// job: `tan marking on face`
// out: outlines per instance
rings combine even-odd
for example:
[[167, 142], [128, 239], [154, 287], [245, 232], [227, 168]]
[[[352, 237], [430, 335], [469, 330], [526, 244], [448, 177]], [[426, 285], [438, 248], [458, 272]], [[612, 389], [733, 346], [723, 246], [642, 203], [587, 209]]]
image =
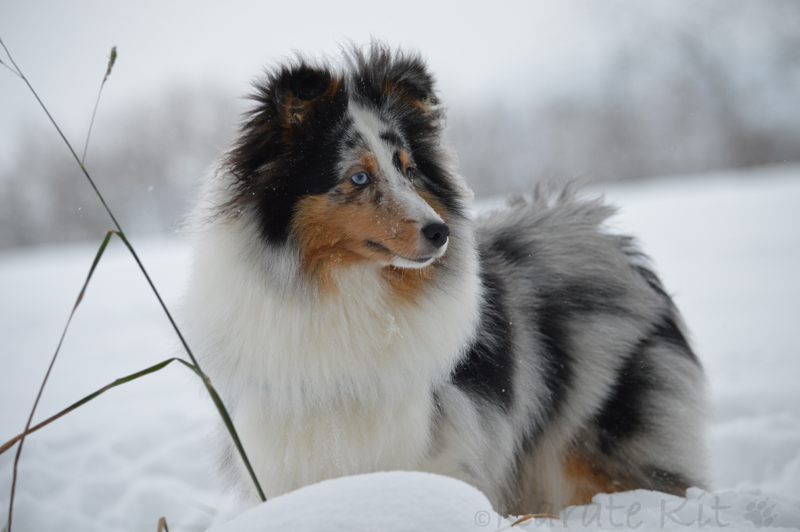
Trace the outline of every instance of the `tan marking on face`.
[[413, 167], [411, 160], [406, 151], [401, 149], [398, 152], [399, 159], [401, 163], [401, 168], [404, 175], [410, 167]]
[[349, 242], [345, 226], [341, 217], [333, 217], [333, 206], [328, 195], [316, 195], [306, 197], [299, 201], [293, 219], [291, 231], [298, 240], [300, 245], [302, 265], [306, 274], [318, 280], [322, 288], [326, 288], [330, 286], [332, 268], [337, 264], [342, 266], [355, 263], [364, 259], [352, 249], [352, 242]]
[[[419, 230], [415, 221], [404, 218], [401, 207], [389, 199], [376, 206], [373, 194], [368, 191], [360, 191], [348, 181], [344, 181], [338, 188], [348, 200], [343, 200], [332, 194], [309, 196], [299, 201], [296, 208], [291, 231], [300, 245], [302, 264], [306, 274], [318, 281], [323, 290], [332, 289], [333, 271], [337, 268], [368, 261], [387, 264], [396, 254], [409, 259], [418, 258], [420, 243]], [[385, 266], [385, 277], [400, 295], [411, 293], [413, 288], [425, 276], [402, 269]], [[389, 252], [367, 242], [372, 242], [388, 248]]]
[[373, 154], [367, 152], [362, 155], [359, 160], [358, 167], [350, 171], [349, 176], [361, 170], [366, 171], [373, 178], [378, 176], [380, 171], [379, 163]]
[[615, 478], [598, 469], [591, 459], [580, 453], [570, 450], [566, 455], [562, 464], [565, 478], [571, 486], [573, 491], [572, 496], [567, 506], [589, 504], [594, 496], [599, 493], [612, 493], [634, 489], [638, 486], [629, 478]]

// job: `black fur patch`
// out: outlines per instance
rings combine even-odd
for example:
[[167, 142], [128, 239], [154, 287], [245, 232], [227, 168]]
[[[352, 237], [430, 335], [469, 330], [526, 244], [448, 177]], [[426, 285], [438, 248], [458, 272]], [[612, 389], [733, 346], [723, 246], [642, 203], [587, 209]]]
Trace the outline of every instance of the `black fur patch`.
[[608, 454], [614, 450], [615, 442], [647, 429], [647, 419], [643, 409], [646, 396], [657, 388], [658, 381], [648, 364], [646, 352], [650, 348], [666, 343], [675, 350], [699, 364], [698, 360], [690, 348], [683, 334], [680, 330], [673, 316], [663, 316], [661, 321], [655, 325], [649, 336], [640, 342], [620, 370], [610, 394], [595, 419], [598, 427], [599, 441], [601, 452]]
[[336, 142], [321, 142], [308, 147], [320, 156], [303, 160], [293, 160], [286, 171], [292, 178], [269, 180], [254, 193], [258, 200], [254, 204], [264, 237], [269, 241], [276, 244], [285, 242], [287, 237], [297, 202], [305, 196], [325, 193], [331, 190], [339, 182], [338, 167], [334, 164], [337, 147]]
[[507, 232], [503, 232], [493, 237], [490, 245], [491, 251], [497, 254], [511, 264], [520, 265], [530, 261], [533, 251], [531, 246], [522, 242], [518, 236], [513, 233]]
[[[684, 334], [677, 323], [675, 306], [671, 298], [664, 288], [658, 276], [650, 269], [640, 264], [633, 263], [632, 267], [641, 278], [645, 280], [649, 287], [667, 302], [669, 309], [669, 314], [665, 315], [657, 325], [653, 333], [653, 337], [668, 343], [674, 347], [682, 354], [699, 365], [699, 360], [691, 348]], [[630, 237], [623, 237], [621, 241], [621, 247], [624, 253], [633, 260], [641, 261], [645, 256], [635, 248], [633, 241]]]
[[589, 279], [571, 280], [567, 279], [563, 284], [552, 289], [545, 295], [544, 300], [551, 313], [565, 317], [575, 314], [610, 314], [620, 316], [628, 316], [630, 312], [620, 304], [620, 299], [625, 293], [624, 288], [607, 283], [601, 279]]
[[395, 152], [393, 155], [392, 162], [396, 169], [397, 169], [402, 172], [403, 169], [402, 164], [400, 157], [399, 152]]
[[655, 329], [652, 334], [654, 340], [658, 340], [669, 344], [673, 347], [680, 353], [699, 365], [699, 360], [691, 348], [685, 336], [678, 325], [673, 315], [668, 315], [663, 317], [661, 321], [657, 324]]
[[564, 402], [569, 385], [573, 377], [572, 360], [568, 348], [568, 334], [566, 330], [565, 323], [568, 313], [564, 307], [553, 298], [548, 298], [535, 313], [533, 318], [539, 333], [539, 341], [542, 348], [539, 353], [543, 363], [543, 374], [548, 391], [548, 398], [552, 408], [548, 409], [553, 418]]
[[456, 386], [474, 392], [507, 411], [511, 408], [514, 399], [513, 378], [515, 362], [512, 356], [512, 338], [513, 330], [504, 304], [505, 290], [500, 277], [493, 274], [484, 272], [481, 277], [484, 288], [484, 302], [481, 312], [481, 327], [476, 340], [470, 348], [466, 356], [455, 369], [452, 375], [452, 381]]
[[225, 160], [226, 166], [237, 179], [235, 198], [225, 207], [230, 213], [246, 209], [254, 209], [264, 238], [271, 243], [280, 244], [287, 239], [296, 202], [305, 195], [326, 193], [337, 184], [338, 179], [336, 163], [339, 151], [339, 141], [347, 125], [345, 114], [348, 98], [342, 83], [327, 69], [300, 62], [294, 65], [285, 66], [256, 85], [252, 99], [256, 102], [243, 123], [238, 141]]
[[[578, 280], [566, 282], [539, 295], [539, 301], [531, 311], [531, 318], [538, 333], [538, 341], [540, 348], [537, 353], [543, 364], [543, 371], [550, 404], [548, 422], [556, 417], [565, 403], [574, 374], [573, 366], [574, 360], [571, 353], [569, 323], [582, 314], [590, 315], [599, 314], [625, 316], [627, 312], [618, 301], [624, 292], [621, 288], [608, 285], [599, 280]], [[539, 423], [525, 441], [526, 448], [532, 444], [537, 433], [543, 429], [543, 425]]]
[[646, 267], [639, 265], [635, 265], [634, 269], [647, 283], [650, 287], [652, 289], [663, 297], [669, 298], [669, 296], [664, 289], [659, 279], [655, 273]]
[[637, 248], [634, 238], [626, 236], [620, 236], [618, 241], [621, 250], [630, 260], [631, 268], [648, 284], [650, 288], [663, 297], [669, 300], [669, 296], [664, 289], [658, 276], [649, 268], [642, 264], [647, 262], [647, 257]]
[[646, 418], [642, 410], [645, 397], [653, 388], [654, 382], [652, 371], [648, 368], [644, 352], [647, 348], [649, 340], [639, 345], [636, 350], [628, 359], [618, 373], [616, 382], [601, 409], [595, 419], [598, 430], [600, 452], [607, 454], [612, 454], [616, 446], [616, 442], [645, 429], [646, 425]]
[[381, 139], [391, 146], [399, 148], [403, 147], [403, 142], [401, 138], [394, 132], [390, 131], [385, 131], [379, 134]]

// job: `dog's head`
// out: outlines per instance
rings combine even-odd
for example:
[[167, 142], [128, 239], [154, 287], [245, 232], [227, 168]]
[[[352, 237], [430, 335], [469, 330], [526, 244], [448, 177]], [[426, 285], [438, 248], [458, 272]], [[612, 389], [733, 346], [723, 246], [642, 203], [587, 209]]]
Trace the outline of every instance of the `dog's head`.
[[254, 216], [262, 238], [272, 246], [297, 245], [305, 272], [311, 275], [326, 275], [331, 269], [364, 262], [378, 263], [389, 271], [428, 270], [445, 256], [452, 240], [462, 237], [455, 229], [465, 227], [467, 201], [471, 192], [449, 166], [449, 158], [440, 143], [444, 115], [435, 92], [433, 80], [421, 58], [372, 44], [366, 52], [351, 49], [341, 70], [302, 59], [278, 69], [256, 86], [255, 105], [242, 126], [239, 139], [225, 159], [224, 167], [234, 178], [233, 196], [227, 208]]

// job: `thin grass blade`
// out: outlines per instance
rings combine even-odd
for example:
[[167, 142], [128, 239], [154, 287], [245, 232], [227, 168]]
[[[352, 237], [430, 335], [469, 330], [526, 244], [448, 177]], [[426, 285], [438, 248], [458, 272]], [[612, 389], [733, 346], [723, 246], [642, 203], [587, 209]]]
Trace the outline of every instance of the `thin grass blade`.
[[112, 47], [106, 72], [101, 83], [88, 130], [83, 153], [80, 161], [81, 165], [85, 165], [86, 156], [93, 126], [104, 86], [111, 72], [117, 57], [116, 45]]
[[116, 46], [112, 46], [111, 52], [110, 53], [109, 60], [106, 72], [103, 79], [103, 83], [107, 80], [111, 73], [113, 67], [115, 63], [117, 56], [117, 50]]
[[194, 366], [179, 358], [172, 358], [132, 374], [118, 379], [76, 402], [63, 410], [13, 438], [8, 441], [0, 447], [0, 454], [2, 454], [12, 447], [16, 442], [33, 433], [97, 397], [110, 389], [134, 380], [162, 369], [171, 363], [176, 361], [182, 363], [194, 371]]
[[[0, 65], [4, 66], [5, 67], [15, 75], [19, 77], [21, 77], [19, 73], [13, 68], [1, 60], [0, 61]], [[3, 531], [4, 532], [5, 532], [5, 527]]]
[[229, 432], [232, 437], [245, 466], [257, 490], [259, 496], [263, 502], [267, 500], [254, 472], [231, 419], [223, 404], [221, 399], [212, 385], [209, 378], [196, 369], [196, 371], [203, 381]]
[[513, 527], [526, 522], [532, 519], [545, 519], [560, 520], [560, 517], [552, 514], [540, 513], [542, 514], [527, 514], [521, 517], [511, 524], [511, 527]]
[[83, 298], [90, 281], [97, 266], [109, 242], [113, 232], [108, 230], [101, 244], [88, 273], [86, 279], [74, 305], [64, 328], [56, 349], [49, 365], [29, 416], [18, 447], [13, 466], [12, 481], [10, 493], [9, 510], [7, 524], [7, 530], [11, 532], [13, 513], [13, 507], [17, 477], [18, 465], [24, 442], [25, 434], [29, 431], [35, 412], [40, 400], [63, 343], [65, 337], [75, 313]]

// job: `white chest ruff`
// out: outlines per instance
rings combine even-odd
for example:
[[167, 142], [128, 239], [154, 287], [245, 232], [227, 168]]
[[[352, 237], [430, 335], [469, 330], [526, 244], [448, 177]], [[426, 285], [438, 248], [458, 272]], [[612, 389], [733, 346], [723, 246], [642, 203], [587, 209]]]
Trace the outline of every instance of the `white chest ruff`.
[[430, 445], [431, 388], [446, 378], [471, 338], [477, 318], [479, 286], [474, 270], [452, 277], [447, 286], [438, 287], [411, 302], [392, 297], [378, 269], [372, 265], [344, 269], [337, 275], [338, 294], [319, 297], [302, 285], [295, 258], [285, 252], [254, 252], [255, 247], [224, 226], [203, 233], [198, 246], [192, 280], [185, 302], [190, 341], [199, 354], [200, 362], [231, 409], [245, 449], [268, 496], [278, 494], [325, 478], [380, 470], [418, 469]]

